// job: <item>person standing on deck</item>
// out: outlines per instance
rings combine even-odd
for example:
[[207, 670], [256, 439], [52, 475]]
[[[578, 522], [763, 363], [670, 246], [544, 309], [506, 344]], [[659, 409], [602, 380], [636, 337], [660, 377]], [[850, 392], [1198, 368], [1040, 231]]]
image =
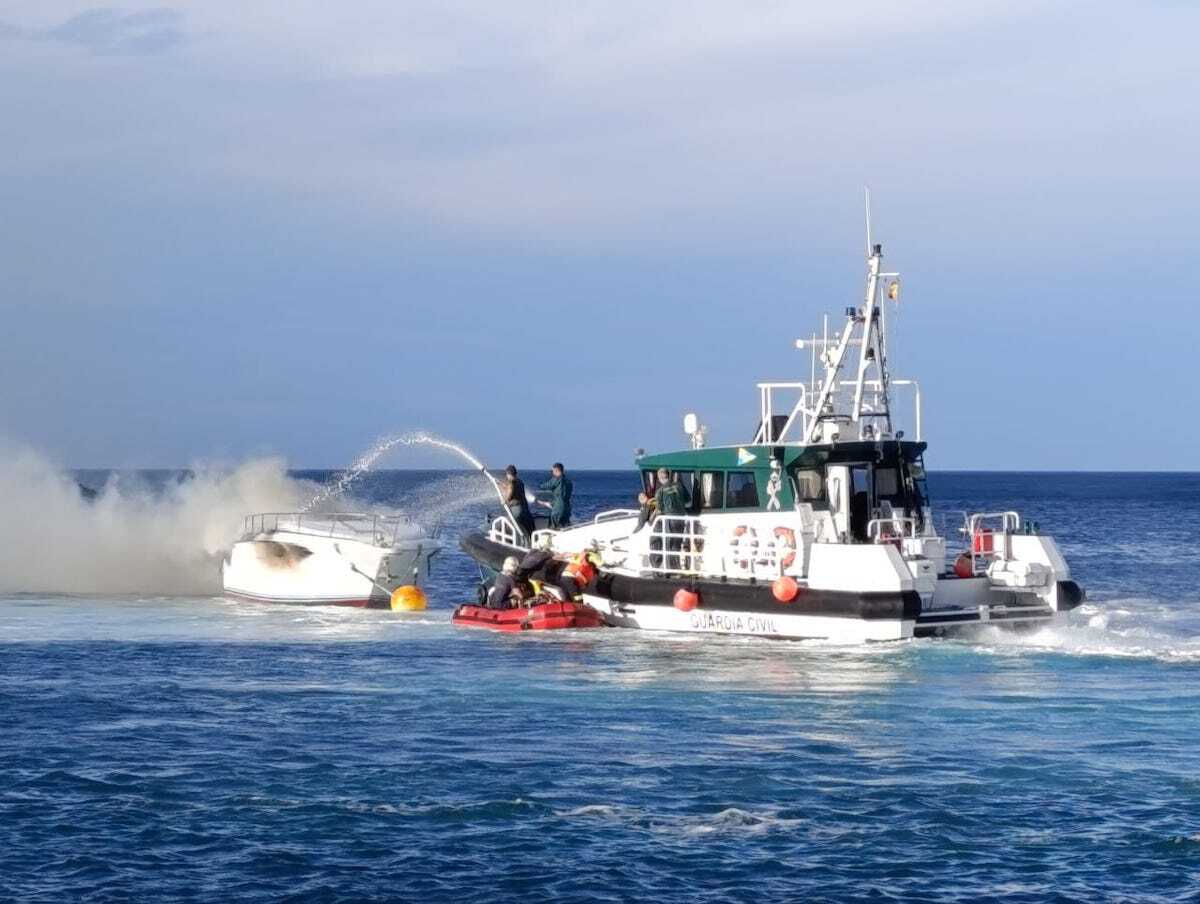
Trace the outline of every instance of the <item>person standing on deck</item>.
[[534, 519], [530, 510], [524, 483], [519, 477], [517, 470], [514, 465], [508, 465], [505, 471], [506, 477], [504, 500], [506, 507], [517, 524], [527, 537], [531, 537], [536, 527]]
[[549, 528], [557, 530], [562, 529], [570, 525], [571, 501], [573, 490], [573, 482], [565, 476], [564, 466], [561, 462], [557, 462], [552, 466], [551, 479], [540, 485], [539, 489], [551, 491], [552, 495], [550, 505]]
[[[668, 469], [660, 468], [657, 473], [657, 486], [654, 497], [655, 506], [658, 517], [665, 518], [664, 529], [668, 536], [666, 547], [672, 553], [678, 553], [682, 546], [687, 522], [671, 516], [687, 516], [691, 503], [687, 489], [673, 477]], [[679, 567], [679, 555], [671, 555], [665, 566], [671, 568]]]

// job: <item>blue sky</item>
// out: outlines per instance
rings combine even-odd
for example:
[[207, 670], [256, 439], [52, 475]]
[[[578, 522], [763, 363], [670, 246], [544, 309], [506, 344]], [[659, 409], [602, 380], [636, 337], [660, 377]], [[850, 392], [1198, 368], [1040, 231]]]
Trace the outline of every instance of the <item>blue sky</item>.
[[[0, 177], [1, 435], [44, 449], [67, 466], [171, 466], [279, 452], [299, 467], [340, 466], [382, 433], [423, 427], [466, 442], [489, 462], [623, 468], [635, 449], [681, 446], [680, 416], [697, 409], [717, 443], [748, 440], [756, 418], [755, 380], [803, 377], [809, 365], [791, 342], [860, 297], [863, 282], [861, 186], [872, 185], [877, 237], [906, 280], [894, 365], [923, 382], [931, 465], [946, 468], [1200, 469], [1192, 265], [1197, 249], [1200, 8], [1188, 3], [958, 2], [825, 4], [758, 2], [571, 3], [209, 2], [103, 8], [54, 0], [15, 1], [0, 9]], [[393, 466], [437, 464], [408, 454]]]

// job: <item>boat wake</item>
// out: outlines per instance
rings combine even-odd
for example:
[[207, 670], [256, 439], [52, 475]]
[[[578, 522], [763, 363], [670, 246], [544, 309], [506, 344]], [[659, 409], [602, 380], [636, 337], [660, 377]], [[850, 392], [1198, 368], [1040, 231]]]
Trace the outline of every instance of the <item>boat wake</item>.
[[1066, 624], [1048, 627], [1026, 634], [1013, 633], [994, 628], [979, 629], [970, 640], [983, 652], [1012, 655], [1047, 652], [1081, 656], [1099, 656], [1149, 659], [1166, 662], [1200, 662], [1200, 620], [1192, 613], [1197, 608], [1172, 606], [1156, 599], [1128, 597], [1084, 604], [1071, 614]]

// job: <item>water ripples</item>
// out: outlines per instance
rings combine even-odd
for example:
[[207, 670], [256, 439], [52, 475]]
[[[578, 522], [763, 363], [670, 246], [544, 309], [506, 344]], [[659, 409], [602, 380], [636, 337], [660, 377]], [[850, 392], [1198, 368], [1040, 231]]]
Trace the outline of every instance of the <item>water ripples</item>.
[[[243, 606], [212, 599], [14, 598], [0, 602], [0, 900], [454, 901], [547, 900], [579, 902], [779, 900], [1094, 901], [1176, 902], [1194, 894], [1200, 859], [1200, 784], [1194, 764], [1200, 743], [1200, 635], [1195, 592], [1200, 564], [1160, 553], [1126, 557], [1104, 526], [1121, 500], [1097, 499], [1094, 519], [1076, 494], [1032, 496], [1040, 520], [1078, 548], [1077, 575], [1094, 593], [1066, 626], [1019, 636], [986, 629], [961, 640], [849, 646], [601, 631], [573, 635], [503, 636], [454, 629], [447, 616], [473, 580], [469, 563], [450, 555], [439, 563], [429, 612], [416, 614]], [[621, 502], [617, 488], [590, 496], [581, 480], [581, 505]]]

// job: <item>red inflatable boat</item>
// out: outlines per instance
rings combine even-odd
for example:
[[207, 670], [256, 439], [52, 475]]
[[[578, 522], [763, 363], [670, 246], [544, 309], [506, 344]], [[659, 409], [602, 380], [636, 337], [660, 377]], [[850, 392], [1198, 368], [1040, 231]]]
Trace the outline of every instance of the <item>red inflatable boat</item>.
[[515, 632], [531, 630], [549, 630], [571, 628], [597, 628], [604, 624], [599, 612], [585, 603], [562, 602], [557, 600], [533, 605], [499, 610], [468, 604], [459, 606], [455, 611], [452, 618], [453, 623], [461, 626], [485, 628], [498, 631]]

